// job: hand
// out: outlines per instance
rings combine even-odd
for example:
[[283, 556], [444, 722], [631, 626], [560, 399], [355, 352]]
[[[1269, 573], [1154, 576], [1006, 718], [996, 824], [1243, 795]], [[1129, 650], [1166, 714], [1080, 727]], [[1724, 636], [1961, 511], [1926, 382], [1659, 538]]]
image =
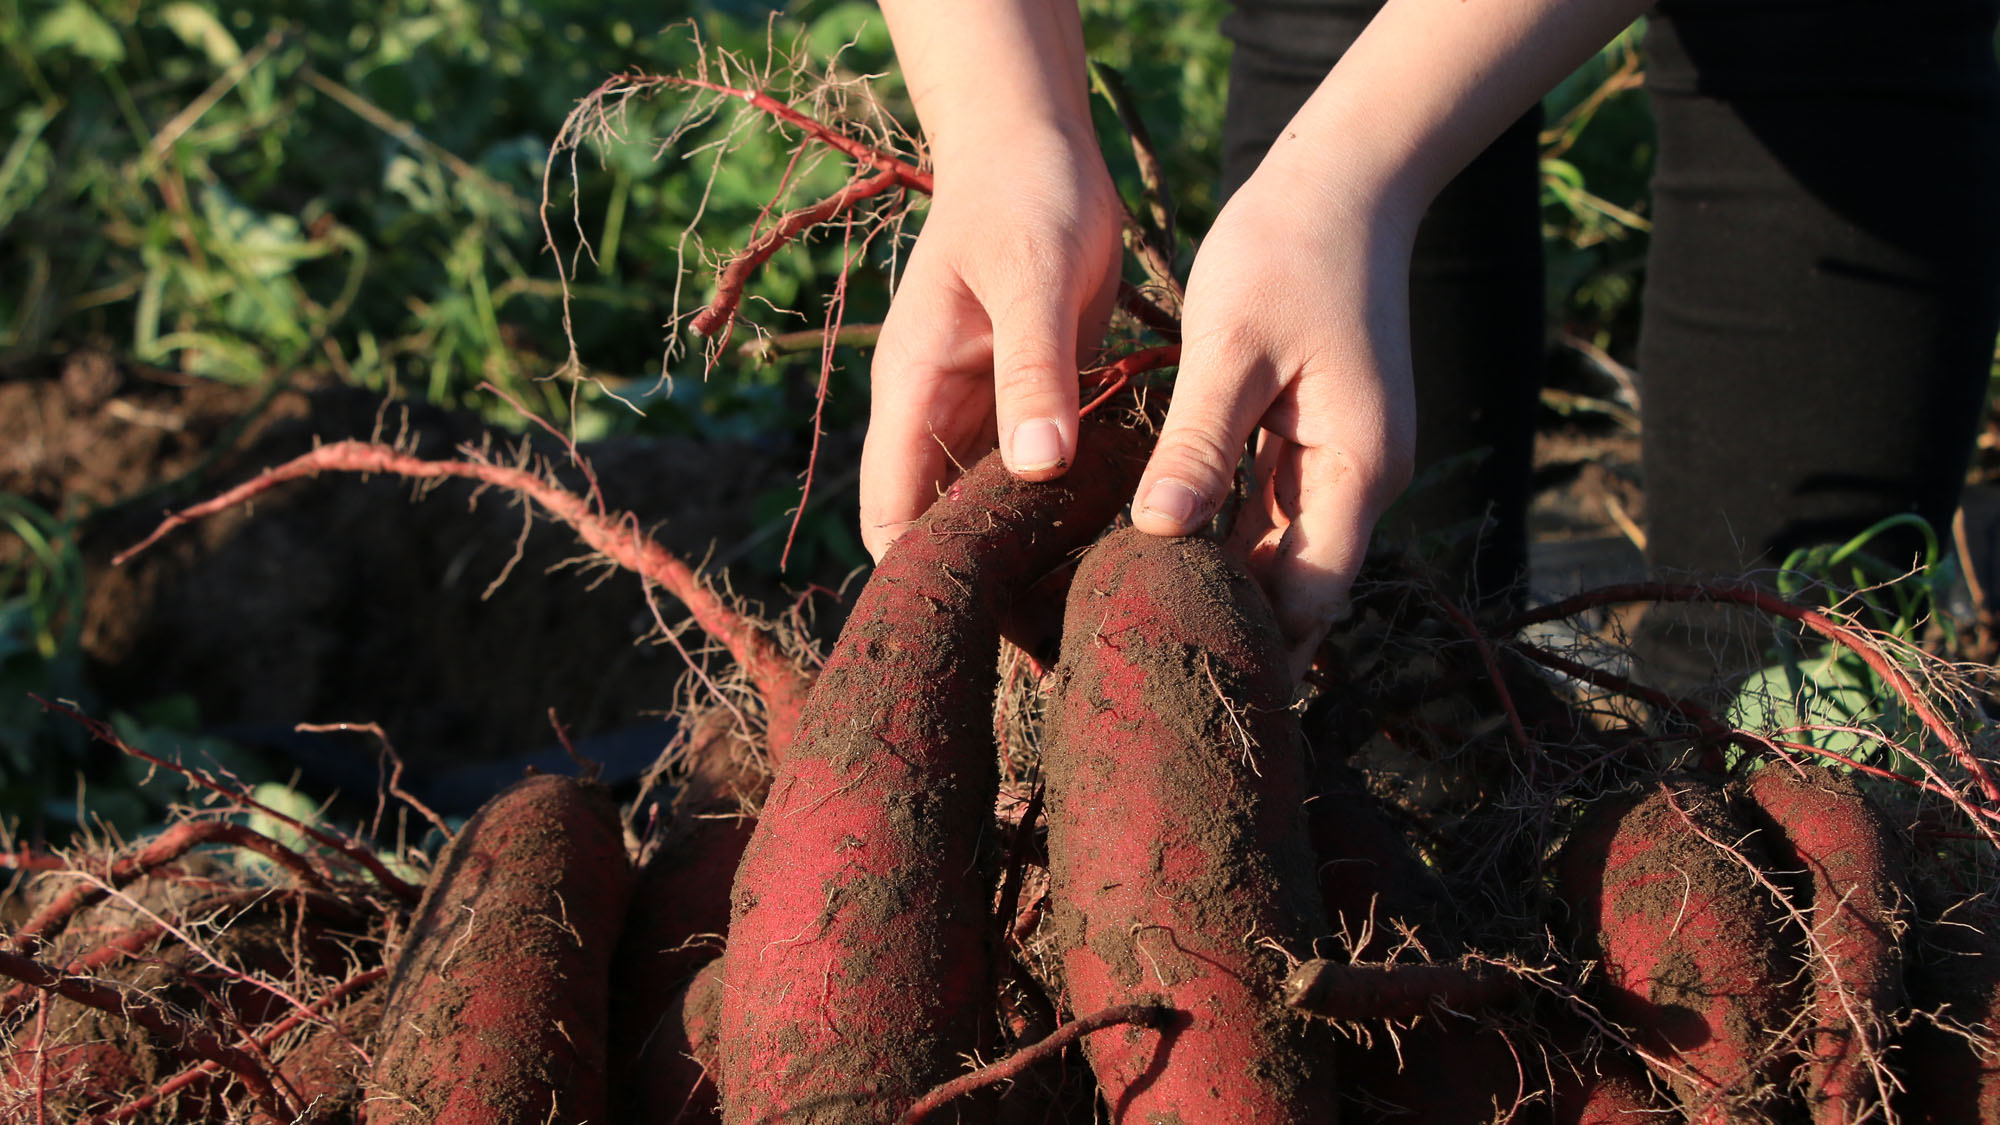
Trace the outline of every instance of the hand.
[[1074, 458], [1078, 427], [1078, 356], [1099, 344], [1118, 284], [1122, 209], [1093, 137], [1037, 128], [1020, 137], [982, 137], [976, 151], [938, 166], [931, 209], [887, 316], [873, 360], [870, 421], [860, 467], [861, 532], [870, 554], [879, 559], [899, 534], [928, 508], [944, 484], [998, 442], [1008, 467], [1026, 480], [1058, 478]]
[[1238, 516], [1230, 541], [1269, 595], [1290, 652], [1293, 678], [1302, 678], [1328, 628], [1346, 612], [1348, 592], [1362, 561], [1375, 520], [1410, 481], [1414, 422], [1409, 353], [1407, 278], [1414, 217], [1390, 201], [1378, 206], [1344, 197], [1335, 185], [1308, 191], [1269, 162], [1227, 204], [1198, 253], [1187, 288], [1182, 361], [1162, 435], [1135, 494], [1134, 519], [1141, 531], [1178, 536], [1199, 531], [1227, 496], [1247, 442], [1256, 430], [1252, 497]]

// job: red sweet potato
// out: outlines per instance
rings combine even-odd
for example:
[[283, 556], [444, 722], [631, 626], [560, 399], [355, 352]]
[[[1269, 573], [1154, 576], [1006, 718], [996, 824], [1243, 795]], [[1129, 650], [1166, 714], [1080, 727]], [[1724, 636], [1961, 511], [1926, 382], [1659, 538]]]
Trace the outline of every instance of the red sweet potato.
[[[62, 1042], [52, 1033], [46, 1046], [29, 1030], [12, 1038], [0, 1074], [0, 1119], [31, 1121], [36, 1103], [61, 1115], [81, 1116], [121, 1104], [144, 1086], [146, 1064], [125, 1044], [101, 1038]], [[175, 1108], [188, 1121], [206, 1121], [212, 1113], [211, 1099], [205, 1097]]]
[[275, 1059], [286, 1081], [300, 1099], [305, 1113], [296, 1121], [280, 1122], [262, 1113], [252, 1115], [251, 1125], [336, 1125], [356, 1121], [363, 1096], [361, 1073], [364, 1068], [356, 1044], [365, 1045], [370, 1029], [378, 1026], [383, 1008], [383, 997], [379, 986], [349, 1001], [330, 1015], [331, 1026], [315, 1028], [296, 1045]]
[[1539, 1021], [1551, 1043], [1561, 1052], [1550, 1059], [1549, 1125], [1643, 1125], [1674, 1120], [1650, 1080], [1642, 1063], [1616, 1044], [1600, 1042], [1595, 1049], [1590, 1049], [1591, 1033], [1581, 1021], [1564, 1013], [1553, 1013]]
[[382, 1029], [366, 1094], [369, 1125], [404, 1122], [544, 1125], [548, 1121], [602, 1121], [606, 1112], [605, 1036], [610, 957], [624, 918], [633, 876], [612, 807], [602, 791], [559, 776], [535, 776], [518, 783], [483, 805], [441, 856], [402, 945], [393, 957]]
[[658, 1026], [649, 1029], [643, 1070], [622, 1077], [613, 1100], [624, 1103], [614, 1120], [679, 1125], [713, 1121], [718, 1111], [717, 1073], [719, 1044], [717, 1037], [723, 1000], [720, 958], [712, 961], [676, 990]]
[[1796, 1009], [1797, 950], [1780, 932], [1785, 915], [1745, 862], [1767, 870], [1769, 863], [1716, 788], [1688, 779], [1660, 782], [1641, 801], [1617, 800], [1598, 806], [1566, 843], [1558, 862], [1558, 876], [1576, 931], [1578, 955], [1601, 960], [1599, 1001], [1607, 1016], [1633, 1029], [1636, 1043], [1673, 1064], [1663, 1076], [1695, 1123], [1769, 1121], [1781, 1074], [1781, 1031]]
[[1331, 1121], [1336, 1115], [1330, 1027], [1287, 1012], [1279, 1000], [1289, 951], [1305, 951], [1322, 914], [1304, 817], [1303, 741], [1292, 713], [1283, 646], [1262, 593], [1207, 540], [1154, 538], [1130, 529], [1110, 535], [1084, 558], [1069, 595], [1054, 707], [1044, 748], [1055, 936], [1071, 1009], [1081, 1014], [1117, 1004], [1157, 1002], [1174, 1010], [1166, 1029], [1105, 1032], [1085, 1040], [1085, 1050], [1115, 1121]]
[[859, 598], [809, 697], [796, 740], [778, 771], [737, 877], [724, 968], [721, 1080], [725, 1121], [876, 1122], [890, 1119], [962, 1065], [994, 1008], [989, 948], [992, 891], [979, 862], [978, 842], [990, 820], [998, 782], [990, 718], [997, 677], [998, 625], [1011, 598], [1096, 534], [1125, 503], [1144, 457], [1145, 436], [1094, 417], [1082, 429], [1078, 462], [1059, 482], [1018, 482], [991, 456], [961, 477], [889, 551]]
[[1902, 872], [1901, 852], [1890, 829], [1851, 777], [1814, 764], [1798, 768], [1781, 762], [1755, 772], [1745, 789], [1768, 823], [1769, 846], [1779, 870], [1799, 873], [1804, 885], [1796, 896], [1810, 913], [1811, 1029], [1803, 1083], [1814, 1125], [1850, 1125], [1879, 1116], [1894, 1088], [1887, 1067], [1890, 1027], [1905, 1004], [1901, 918], [1910, 899]]

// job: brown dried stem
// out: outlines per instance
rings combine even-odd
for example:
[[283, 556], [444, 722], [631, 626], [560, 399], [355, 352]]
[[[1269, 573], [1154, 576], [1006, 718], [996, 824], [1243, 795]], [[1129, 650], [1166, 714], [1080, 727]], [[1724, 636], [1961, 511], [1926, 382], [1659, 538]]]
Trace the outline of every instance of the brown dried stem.
[[1519, 992], [1517, 977], [1496, 972], [1470, 961], [1452, 964], [1386, 964], [1344, 963], [1318, 959], [1303, 962], [1288, 975], [1280, 992], [1287, 1007], [1331, 1020], [1350, 1022], [1378, 1019], [1407, 1021], [1439, 1007], [1460, 1012], [1481, 1008]]
[[[757, 363], [770, 363], [781, 357], [807, 352], [821, 352], [826, 346], [829, 334], [823, 329], [805, 329], [792, 332], [769, 335], [744, 342], [737, 350], [738, 358]], [[877, 343], [882, 326], [878, 323], [841, 325], [832, 335], [833, 345], [861, 348], [872, 347]]]
[[78, 883], [48, 903], [17, 930], [11, 943], [14, 950], [26, 952], [57, 934], [78, 911], [107, 897], [113, 888], [122, 887], [201, 846], [211, 844], [228, 844], [258, 853], [297, 875], [301, 881], [316, 889], [327, 890], [326, 880], [303, 856], [275, 840], [244, 825], [225, 821], [208, 820], [182, 822], [151, 838], [137, 852], [113, 863], [101, 884]]
[[1134, 1004], [1115, 1006], [1071, 1021], [1036, 1043], [1021, 1049], [1007, 1058], [960, 1076], [936, 1087], [920, 1099], [898, 1120], [900, 1125], [914, 1125], [954, 1099], [1013, 1078], [1042, 1060], [1054, 1057], [1087, 1034], [1110, 1027], [1126, 1024], [1155, 1028], [1163, 1025], [1172, 1010], [1161, 1005]]
[[301, 723], [294, 726], [294, 731], [319, 733], [346, 732], [370, 734], [376, 739], [389, 766], [389, 773], [378, 796], [377, 809], [370, 835], [378, 835], [385, 802], [384, 795], [393, 796], [416, 811], [437, 829], [447, 842], [456, 835], [446, 821], [425, 803], [402, 787], [401, 780], [406, 766], [383, 729], [377, 722], [357, 723], [336, 722], [332, 723]]

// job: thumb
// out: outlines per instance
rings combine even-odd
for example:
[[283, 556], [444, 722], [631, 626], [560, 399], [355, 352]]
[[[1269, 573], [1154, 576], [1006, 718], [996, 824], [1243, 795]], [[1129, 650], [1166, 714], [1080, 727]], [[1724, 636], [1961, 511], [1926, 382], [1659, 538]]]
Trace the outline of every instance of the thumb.
[[1161, 433], [1134, 497], [1133, 522], [1144, 533], [1166, 536], [1190, 535], [1200, 530], [1219, 508], [1231, 489], [1247, 440], [1270, 401], [1270, 395], [1256, 393], [1247, 376], [1202, 374], [1215, 368], [1182, 367]]
[[1078, 426], [1078, 374], [1076, 352], [1080, 298], [1050, 286], [1038, 292], [1024, 292], [1002, 310], [992, 311], [995, 411], [997, 434], [1004, 463], [1015, 476], [1030, 480], [1047, 480], [1062, 476], [1074, 459]]

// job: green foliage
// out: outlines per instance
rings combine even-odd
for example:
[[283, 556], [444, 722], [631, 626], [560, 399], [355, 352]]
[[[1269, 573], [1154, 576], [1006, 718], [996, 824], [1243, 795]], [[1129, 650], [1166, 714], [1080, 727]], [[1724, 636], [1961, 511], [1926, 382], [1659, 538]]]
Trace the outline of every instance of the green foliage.
[[83, 613], [83, 566], [74, 546], [73, 528], [24, 500], [0, 493], [0, 525], [14, 541], [0, 557], [0, 823], [41, 814], [44, 803], [66, 794], [75, 784], [75, 772], [83, 757], [84, 743], [78, 731], [47, 722], [30, 693], [47, 698], [83, 698], [84, 692], [79, 634]]
[[[692, 67], [702, 46], [763, 54], [767, 9], [758, 4], [702, 5], [686, 11], [701, 40], [656, 5], [565, 0], [376, 0], [136, 3], [84, 0], [42, 3], [0, 5], [0, 110], [16, 125], [0, 164], [0, 235], [15, 266], [0, 283], [0, 350], [27, 351], [95, 339], [198, 374], [249, 382], [301, 362], [331, 365], [357, 384], [463, 403], [481, 380], [493, 380], [560, 418], [568, 413], [563, 387], [542, 381], [567, 351], [538, 211], [547, 146], [574, 101], [610, 74], [632, 68], [667, 74]], [[713, 136], [699, 131], [662, 159], [651, 146], [679, 109], [665, 102], [632, 107], [624, 140], [578, 163], [574, 199], [558, 184], [556, 223], [575, 215], [597, 251], [574, 286], [576, 343], [593, 368], [616, 379], [656, 369], [662, 340], [633, 326], [667, 322], [681, 267], [682, 233], [702, 205], [711, 160], [680, 158]], [[714, 229], [741, 232], [768, 199], [786, 154], [780, 137], [747, 129], [705, 193]], [[857, 65], [882, 66], [889, 52], [872, 5], [808, 4], [795, 27], [805, 50], [829, 54], [844, 43]], [[837, 247], [778, 259], [758, 295], [784, 306], [821, 291]], [[756, 395], [706, 411], [756, 407]]]
[[[1890, 752], [1884, 743], [1908, 736], [1921, 740], [1923, 729], [1879, 675], [1851, 650], [1827, 643], [1806, 648], [1788, 638], [1767, 655], [1767, 665], [1742, 684], [1730, 709], [1729, 722], [1746, 729], [1765, 732], [1895, 771], [1915, 775], [1917, 767], [1905, 757]], [[1791, 601], [1836, 609], [1904, 644], [1915, 643], [1922, 628], [1937, 628], [1948, 650], [1955, 624], [1946, 608], [1949, 592], [1960, 582], [1955, 555], [1945, 553], [1928, 521], [1907, 512], [1883, 519], [1844, 543], [1814, 545], [1793, 551], [1777, 575], [1778, 592]], [[1899, 533], [1914, 535], [1924, 546], [1916, 568], [1892, 565], [1869, 549]]]
[[[1196, 238], [1210, 227], [1219, 206], [1219, 182], [1229, 46], [1219, 31], [1228, 6], [1225, 0], [1194, 0], [1188, 3], [1169, 3], [1164, 0], [1081, 0], [1085, 43], [1092, 57], [1110, 65], [1122, 75], [1154, 143], [1176, 202], [1175, 225]], [[1137, 168], [1115, 117], [1099, 102], [1096, 124], [1113, 172], [1129, 200], [1137, 203], [1140, 193]]]
[[1641, 88], [1643, 64], [1638, 48], [1647, 22], [1641, 18], [1544, 98], [1542, 190], [1549, 315], [1558, 332], [1566, 331], [1627, 360], [1636, 341], [1639, 294], [1650, 225], [1648, 203], [1656, 143], [1649, 103]]

